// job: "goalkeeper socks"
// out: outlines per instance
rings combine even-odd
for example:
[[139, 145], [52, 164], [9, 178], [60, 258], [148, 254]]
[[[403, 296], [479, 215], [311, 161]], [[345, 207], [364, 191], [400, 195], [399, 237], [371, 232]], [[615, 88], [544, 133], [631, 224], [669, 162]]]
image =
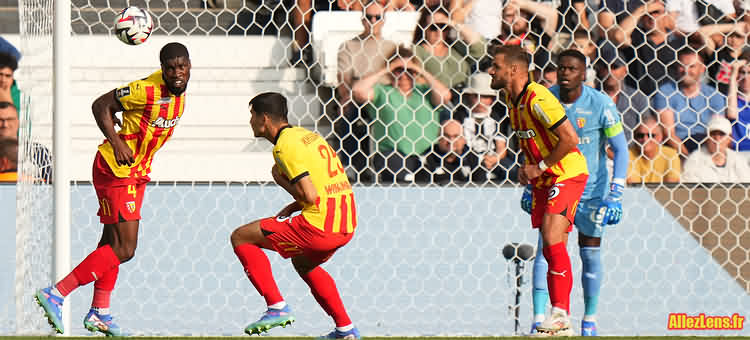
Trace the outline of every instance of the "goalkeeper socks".
[[273, 276], [270, 263], [265, 253], [257, 246], [249, 243], [245, 243], [234, 248], [235, 253], [243, 266], [247, 276], [260, 295], [263, 296], [268, 306], [284, 301], [280, 293]]
[[55, 285], [63, 296], [67, 296], [75, 289], [103, 277], [105, 273], [119, 266], [120, 261], [109, 244], [96, 249], [91, 253], [69, 274]]
[[301, 275], [302, 279], [308, 284], [313, 295], [318, 303], [325, 311], [329, 315], [333, 318], [337, 327], [345, 327], [353, 324], [347, 314], [334, 281], [328, 273], [322, 267], [318, 266], [308, 273]]
[[532, 294], [533, 304], [533, 311], [534, 315], [541, 315], [543, 321], [546, 311], [547, 303], [549, 300], [549, 294], [547, 284], [547, 278], [548, 264], [543, 254], [543, 247], [541, 234], [540, 233], [537, 249], [537, 251], [533, 265], [533, 290]]
[[572, 287], [572, 283], [571, 262], [564, 242], [559, 243], [543, 248], [544, 257], [548, 260], [549, 266], [547, 280], [552, 307], [557, 307], [566, 311], [569, 313], [570, 299], [570, 294]]
[[602, 279], [602, 266], [600, 252], [600, 247], [580, 247], [580, 254], [582, 261], [582, 281], [585, 309], [585, 316], [592, 316], [596, 314]]

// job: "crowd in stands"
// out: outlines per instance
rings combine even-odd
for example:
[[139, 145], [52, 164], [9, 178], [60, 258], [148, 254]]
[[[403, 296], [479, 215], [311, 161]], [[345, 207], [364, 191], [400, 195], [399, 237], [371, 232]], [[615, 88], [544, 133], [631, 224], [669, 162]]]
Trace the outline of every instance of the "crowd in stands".
[[[517, 181], [517, 168], [525, 161], [513, 136], [505, 106], [490, 86], [488, 70], [494, 46], [521, 45], [529, 54], [531, 79], [550, 88], [557, 83], [557, 54], [566, 49], [577, 49], [587, 57], [586, 84], [602, 91], [612, 99], [621, 114], [625, 136], [630, 148], [629, 183], [721, 182], [750, 182], [750, 45], [750, 0], [316, 0], [261, 0], [291, 6], [288, 19], [292, 29], [291, 65], [311, 68], [314, 63], [310, 33], [312, 17], [319, 11], [360, 11], [363, 32], [339, 46], [337, 62], [338, 83], [332, 93], [336, 104], [331, 139], [352, 181], [390, 183], [504, 183]], [[22, 54], [0, 37], [0, 106], [0, 111], [21, 112], [20, 90], [13, 76]], [[388, 11], [417, 12], [418, 19], [410, 44], [398, 44], [383, 37], [383, 28]], [[43, 150], [31, 158], [49, 170], [49, 152]], [[8, 118], [0, 118], [0, 130], [13, 124]], [[49, 182], [51, 170], [39, 176]]]
[[[388, 183], [495, 183], [516, 182], [516, 168], [524, 161], [510, 129], [506, 109], [496, 92], [490, 89], [487, 71], [493, 47], [509, 44], [520, 45], [530, 54], [532, 79], [548, 87], [556, 84], [556, 56], [565, 49], [577, 49], [587, 57], [586, 84], [605, 92], [619, 108], [631, 156], [628, 183], [723, 182], [750, 182], [750, 171], [746, 170], [750, 161], [750, 109], [746, 101], [750, 94], [750, 49], [747, 42], [750, 31], [750, 2], [719, 0], [563, 0], [558, 3], [528, 0], [451, 0], [401, 1], [357, 0], [364, 30], [360, 35], [342, 44], [338, 52], [339, 83], [334, 96], [341, 105], [335, 120], [335, 144], [352, 180]], [[385, 39], [380, 33], [388, 11], [419, 11], [412, 45], [398, 45]]]

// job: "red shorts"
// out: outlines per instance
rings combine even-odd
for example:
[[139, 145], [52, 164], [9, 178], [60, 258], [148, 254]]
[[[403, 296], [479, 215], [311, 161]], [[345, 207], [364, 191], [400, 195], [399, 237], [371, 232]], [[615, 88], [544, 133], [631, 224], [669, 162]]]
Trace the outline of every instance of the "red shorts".
[[533, 228], [539, 228], [542, 224], [544, 214], [555, 214], [564, 215], [570, 222], [568, 232], [572, 231], [578, 203], [583, 192], [588, 178], [586, 173], [581, 175], [558, 182], [556, 177], [545, 177], [537, 179], [532, 192], [533, 201], [531, 218]]
[[97, 214], [100, 218], [101, 224], [115, 224], [121, 222], [128, 221], [141, 220], [140, 212], [143, 200], [146, 184], [150, 181], [150, 177], [128, 178], [118, 178], [112, 172], [109, 166], [100, 153], [97, 153], [93, 166], [92, 177], [94, 186], [100, 206]]
[[301, 215], [297, 215], [292, 217], [273, 217], [265, 218], [260, 221], [260, 227], [266, 238], [270, 240], [274, 249], [284, 258], [287, 258], [299, 255], [304, 255], [309, 259], [318, 264], [324, 263], [341, 247], [348, 243], [353, 238], [353, 233], [339, 233], [325, 232], [313, 226]]

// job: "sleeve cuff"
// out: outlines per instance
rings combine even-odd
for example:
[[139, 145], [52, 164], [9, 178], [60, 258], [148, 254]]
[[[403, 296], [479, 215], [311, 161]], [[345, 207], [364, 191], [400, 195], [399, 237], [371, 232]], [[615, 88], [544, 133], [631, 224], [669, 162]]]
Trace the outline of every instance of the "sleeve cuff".
[[309, 175], [309, 173], [310, 172], [306, 171], [302, 173], [290, 180], [290, 183], [295, 184], [304, 177]]

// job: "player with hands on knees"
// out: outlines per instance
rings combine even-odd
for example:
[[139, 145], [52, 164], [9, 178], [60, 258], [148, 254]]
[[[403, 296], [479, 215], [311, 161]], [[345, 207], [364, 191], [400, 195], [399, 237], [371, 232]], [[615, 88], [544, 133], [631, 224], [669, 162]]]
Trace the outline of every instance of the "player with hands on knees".
[[257, 220], [236, 228], [231, 235], [231, 244], [248, 278], [267, 304], [267, 309], [259, 319], [246, 327], [245, 332], [250, 335], [262, 333], [279, 326], [285, 327], [295, 321], [290, 307], [283, 298], [274, 279], [269, 260], [263, 249], [277, 252], [284, 258], [290, 258], [296, 271], [309, 287], [313, 296], [324, 310], [335, 321], [335, 329], [321, 338], [330, 339], [360, 339], [359, 332], [348, 316], [333, 278], [320, 266], [331, 258], [336, 251], [352, 239], [357, 222], [354, 194], [343, 167], [335, 152], [321, 135], [303, 128], [290, 126], [287, 117], [288, 111], [286, 98], [279, 93], [267, 92], [255, 96], [249, 103], [251, 116], [250, 124], [255, 136], [264, 138], [274, 144], [273, 155], [275, 163], [270, 170], [274, 181], [294, 199], [274, 216]]
[[[584, 55], [574, 50], [565, 50], [558, 57], [558, 84], [549, 89], [563, 104], [568, 118], [574, 126], [579, 137], [578, 148], [584, 155], [589, 171], [589, 177], [579, 205], [575, 220], [575, 225], [579, 232], [579, 250], [583, 268], [581, 277], [584, 298], [585, 310], [581, 325], [581, 336], [596, 336], [597, 332], [595, 315], [597, 308], [603, 273], [600, 251], [602, 234], [605, 226], [618, 224], [622, 217], [622, 201], [629, 156], [619, 112], [610, 97], [599, 91], [583, 84], [585, 79], [586, 60]], [[532, 331], [544, 320], [546, 305], [549, 296], [546, 283], [542, 278], [547, 270], [547, 263], [544, 256], [538, 251], [534, 262], [533, 281], [534, 322]], [[611, 182], [606, 163], [608, 146], [612, 149], [614, 156], [614, 165]], [[521, 206], [527, 205], [527, 199], [525, 194]]]

